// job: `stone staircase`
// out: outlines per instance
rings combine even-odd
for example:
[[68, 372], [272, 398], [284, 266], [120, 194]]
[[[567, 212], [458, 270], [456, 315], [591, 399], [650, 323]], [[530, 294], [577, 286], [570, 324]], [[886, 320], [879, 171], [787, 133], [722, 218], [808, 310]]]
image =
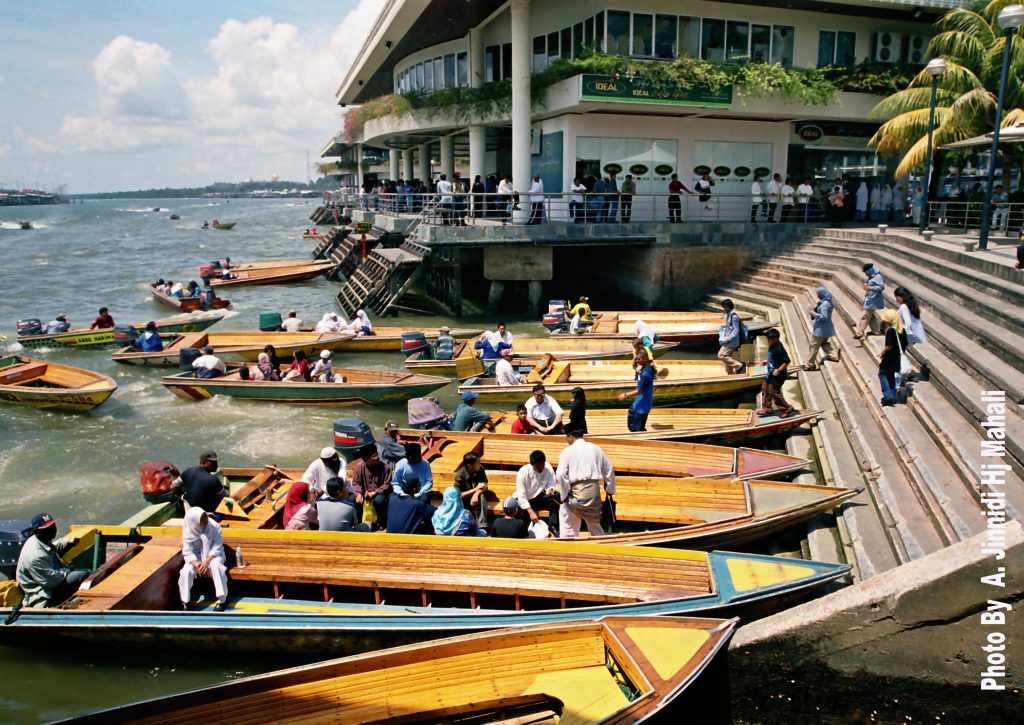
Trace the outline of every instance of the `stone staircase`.
[[[865, 492], [843, 507], [837, 521], [842, 546], [834, 551], [813, 530], [809, 543], [816, 557], [852, 553], [857, 578], [867, 578], [972, 536], [985, 528], [978, 489], [983, 412], [979, 398], [982, 390], [1005, 389], [1009, 403], [1007, 431], [1022, 431], [1021, 404], [1024, 399], [1024, 326], [1013, 314], [1024, 298], [1016, 270], [900, 237], [847, 230], [810, 230], [805, 237], [778, 246], [774, 254], [755, 262], [740, 276], [708, 299], [709, 308], [728, 296], [740, 308], [781, 321], [787, 347], [795, 363], [805, 363], [811, 328], [809, 310], [816, 302], [815, 287], [828, 286], [836, 304], [834, 318], [842, 351], [840, 363], [824, 363], [820, 372], [801, 372], [797, 385], [788, 384], [786, 393], [809, 407], [831, 411], [812, 430], [822, 468], [818, 477], [826, 483], [865, 487]], [[886, 306], [897, 307], [891, 293], [896, 286], [907, 286], [920, 301], [929, 344], [912, 348], [911, 357], [931, 370], [931, 381], [910, 383], [906, 404], [882, 409], [876, 370], [882, 339], [870, 336], [863, 347], [852, 339], [852, 330], [861, 313], [863, 275], [861, 265], [876, 262], [886, 279]], [[1018, 519], [1024, 508], [1024, 454], [1019, 437], [1006, 445], [1012, 470], [1006, 484], [1008, 514]], [[789, 446], [807, 445], [794, 436]]]
[[422, 272], [423, 260], [431, 253], [428, 247], [408, 239], [396, 248], [376, 248], [371, 251], [364, 262], [354, 268], [337, 295], [338, 304], [347, 317], [353, 317], [358, 309], [371, 309], [381, 317], [397, 306], [402, 296]]

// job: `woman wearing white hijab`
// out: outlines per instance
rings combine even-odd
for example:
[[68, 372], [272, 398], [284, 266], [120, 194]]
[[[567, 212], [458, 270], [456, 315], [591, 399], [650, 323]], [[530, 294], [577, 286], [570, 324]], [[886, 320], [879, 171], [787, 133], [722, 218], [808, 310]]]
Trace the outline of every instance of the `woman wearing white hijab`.
[[326, 313], [318, 323], [315, 328], [315, 333], [327, 333], [335, 331], [333, 328], [334, 324], [331, 313]]
[[179, 592], [183, 610], [187, 610], [191, 595], [191, 589], [197, 577], [208, 577], [213, 579], [217, 601], [215, 611], [224, 611], [226, 607], [227, 591], [227, 574], [221, 527], [200, 507], [191, 507], [186, 514], [182, 532], [182, 551], [184, 563], [179, 575]]
[[866, 213], [868, 208], [868, 201], [869, 191], [866, 183], [862, 180], [856, 192], [855, 221], [864, 221], [866, 217]]
[[373, 334], [371, 322], [364, 310], [359, 309], [349, 328], [358, 335], [371, 335]]

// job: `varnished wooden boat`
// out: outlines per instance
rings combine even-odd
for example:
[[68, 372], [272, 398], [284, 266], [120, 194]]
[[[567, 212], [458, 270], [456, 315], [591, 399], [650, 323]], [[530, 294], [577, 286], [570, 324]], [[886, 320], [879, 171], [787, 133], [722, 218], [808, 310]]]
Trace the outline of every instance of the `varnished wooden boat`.
[[[634, 312], [610, 311], [601, 313], [601, 315], [583, 336], [604, 339], [632, 340], [636, 337], [635, 324], [637, 320], [643, 320], [659, 337], [660, 341], [671, 342], [681, 345], [694, 345], [715, 344], [718, 340], [718, 332], [723, 320], [723, 314], [699, 312], [666, 312], [644, 311]], [[747, 323], [751, 336], [757, 336], [776, 326], [774, 322], [751, 321]]]
[[[681, 442], [612, 439], [594, 439], [612, 462], [617, 476], [626, 474], [661, 477], [707, 477], [735, 479], [773, 478], [804, 469], [810, 460], [772, 451]], [[402, 429], [399, 436], [404, 443], [420, 442], [436, 477], [447, 472], [453, 475], [461, 465], [464, 453], [475, 452], [486, 462], [488, 470], [516, 470], [528, 462], [531, 450], [542, 450], [551, 464], [556, 467], [559, 457], [567, 445], [564, 435], [553, 436], [469, 433], [445, 431]]]
[[213, 229], [222, 230], [229, 230], [234, 228], [237, 222], [215, 222], [210, 225]]
[[[19, 336], [17, 340], [24, 348], [60, 347], [79, 348], [77, 349], [107, 347], [115, 344], [113, 328], [91, 330], [85, 327], [61, 333]], [[158, 331], [165, 340], [174, 333], [196, 332], [206, 330], [224, 317], [224, 313], [212, 311], [196, 312], [155, 320]], [[140, 333], [146, 326], [146, 322], [132, 324]]]
[[[497, 403], [522, 403], [530, 397], [534, 383], [543, 382], [548, 395], [552, 396], [567, 410], [571, 401], [571, 390], [577, 387], [584, 389], [589, 407], [627, 407], [631, 401], [618, 401], [618, 394], [636, 390], [635, 374], [631, 362], [595, 360], [571, 361], [554, 360], [529, 373], [526, 383], [514, 386], [498, 386], [492, 378], [472, 378], [459, 387], [460, 393], [470, 389], [478, 394], [480, 406]], [[657, 361], [657, 375], [654, 386], [654, 406], [687, 405], [703, 400], [729, 397], [759, 390], [767, 371], [764, 366], [750, 364], [743, 374], [726, 375], [720, 361], [686, 360]]]
[[[79, 542], [65, 557], [96, 569], [88, 583], [63, 608], [23, 608], [13, 617], [10, 608], [0, 608], [0, 645], [26, 643], [36, 648], [75, 641], [103, 647], [198, 648], [225, 647], [235, 651], [291, 652], [344, 654], [395, 644], [513, 626], [562, 623], [611, 615], [764, 616], [807, 597], [815, 588], [845, 576], [850, 566], [762, 555], [575, 542], [326, 532], [223, 529], [230, 579], [227, 612], [214, 613], [210, 604], [182, 612], [177, 605], [177, 578], [182, 565], [180, 528], [70, 527]], [[0, 584], [0, 602], [18, 599], [11, 583]], [[245, 568], [236, 567], [236, 551], [244, 549]]]
[[[345, 352], [383, 352], [387, 351], [398, 352], [402, 351], [402, 334], [408, 332], [423, 332], [429, 342], [435, 340], [438, 334], [437, 330], [418, 328], [376, 326], [372, 329], [374, 334], [369, 336], [359, 335], [348, 340], [339, 350]], [[478, 337], [483, 331], [478, 329], [453, 328], [450, 333], [457, 341]]]
[[643, 722], [655, 716], [693, 719], [699, 713], [712, 714], [719, 704], [688, 690], [727, 645], [738, 621], [659, 617], [606, 617], [599, 620], [537, 626], [466, 635], [288, 669], [88, 714], [74, 720], [84, 724], [173, 723], [177, 724], [315, 722], [363, 723], [456, 722], [557, 722], [562, 725], [625, 724]]
[[7, 356], [0, 358], [0, 402], [64, 412], [84, 412], [99, 406], [109, 398], [118, 386], [109, 376], [78, 368], [22, 356]]
[[124, 364], [154, 366], [178, 366], [180, 351], [185, 348], [201, 348], [206, 345], [213, 347], [215, 354], [223, 360], [254, 362], [267, 344], [274, 345], [278, 357], [284, 360], [291, 358], [297, 350], [303, 350], [312, 362], [315, 355], [322, 350], [338, 350], [352, 335], [333, 333], [243, 332], [202, 333], [184, 333], [174, 338], [161, 352], [142, 352], [130, 347], [121, 348], [111, 356], [114, 361]]
[[[816, 420], [823, 411], [798, 411], [784, 419], [776, 413], [760, 416], [753, 410], [738, 409], [654, 408], [649, 415], [645, 432], [629, 432], [627, 426], [628, 411], [619, 409], [602, 409], [587, 411], [588, 437], [643, 440], [685, 441], [729, 445], [771, 436]], [[495, 432], [510, 434], [513, 416], [504, 413], [496, 423]], [[567, 412], [566, 419], [571, 420]]]
[[[292, 258], [294, 259], [270, 260], [261, 262], [241, 263], [234, 263], [232, 260], [231, 271], [247, 271], [266, 270], [305, 265], [318, 261], [307, 258]], [[214, 272], [218, 272], [215, 268]]]
[[[200, 311], [202, 308], [202, 300], [197, 297], [188, 297], [178, 298], [174, 297], [169, 294], [157, 290], [154, 285], [150, 285], [151, 292], [155, 300], [161, 303], [186, 313]], [[229, 299], [216, 298], [212, 306], [215, 309], [221, 309], [230, 308], [231, 304]]]
[[375, 405], [404, 405], [411, 399], [428, 395], [451, 382], [446, 378], [416, 374], [334, 367], [334, 372], [342, 382], [291, 382], [245, 380], [241, 379], [237, 368], [229, 368], [227, 376], [211, 379], [199, 379], [191, 372], [185, 372], [163, 378], [162, 383], [179, 398], [190, 401], [204, 400], [220, 395], [254, 401], [329, 406]]
[[300, 265], [275, 267], [259, 269], [231, 269], [232, 277], [228, 279], [218, 278], [213, 278], [210, 284], [216, 287], [281, 284], [305, 281], [325, 274], [337, 265], [333, 262], [314, 262], [306, 261]]
[[[545, 338], [516, 338], [511, 363], [525, 373], [543, 361], [546, 355], [551, 355], [557, 360], [622, 359], [632, 360], [633, 345], [621, 340], [592, 339], [584, 335], [561, 335]], [[433, 360], [430, 354], [422, 352], [415, 353], [406, 359], [405, 365], [408, 370], [428, 372], [432, 374], [456, 376], [460, 381], [484, 374], [485, 367], [473, 345], [475, 341], [471, 339], [455, 345], [453, 360]], [[654, 357], [659, 357], [676, 345], [669, 342], [659, 342], [654, 345]]]

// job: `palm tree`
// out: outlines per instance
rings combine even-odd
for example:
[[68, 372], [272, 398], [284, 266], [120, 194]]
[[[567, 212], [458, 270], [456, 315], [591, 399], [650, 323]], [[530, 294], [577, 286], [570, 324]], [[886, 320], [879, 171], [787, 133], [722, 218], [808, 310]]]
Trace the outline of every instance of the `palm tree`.
[[[949, 11], [935, 24], [938, 32], [931, 40], [928, 51], [930, 57], [941, 57], [947, 62], [947, 70], [938, 80], [935, 120], [934, 145], [938, 146], [990, 132], [994, 126], [998, 89], [1005, 46], [1005, 35], [997, 23], [998, 12], [1019, 0], [992, 0]], [[872, 113], [873, 118], [888, 118], [868, 143], [882, 153], [905, 153], [894, 175], [904, 177], [925, 161], [931, 94], [932, 77], [923, 69], [904, 90], [891, 95], [876, 106]], [[1024, 84], [1024, 42], [1019, 40], [1013, 44], [1006, 92], [1002, 127], [1024, 121]], [[1004, 166], [1008, 167], [1008, 153], [1004, 157]]]

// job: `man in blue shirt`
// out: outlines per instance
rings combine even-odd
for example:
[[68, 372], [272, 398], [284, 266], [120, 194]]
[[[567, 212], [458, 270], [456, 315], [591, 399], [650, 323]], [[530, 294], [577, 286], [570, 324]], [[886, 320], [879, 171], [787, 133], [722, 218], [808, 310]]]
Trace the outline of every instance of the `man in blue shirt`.
[[497, 335], [491, 335], [485, 332], [480, 337], [476, 343], [474, 343], [474, 348], [482, 351], [481, 358], [485, 360], [500, 360], [502, 356], [501, 351], [505, 349], [511, 349], [511, 345], [499, 339]]
[[639, 367], [636, 390], [618, 395], [619, 400], [633, 399], [627, 418], [627, 427], [630, 432], [641, 432], [646, 430], [646, 422], [653, 405], [653, 398], [655, 371], [646, 348], [641, 347], [637, 354], [636, 363]]
[[856, 327], [854, 339], [863, 340], [869, 335], [879, 334], [879, 325], [880, 321], [879, 312], [885, 307], [883, 298], [884, 286], [884, 279], [880, 269], [874, 263], [866, 263], [861, 267], [867, 279], [863, 285], [864, 294], [863, 313]]
[[404, 482], [416, 478], [418, 492], [415, 496], [424, 502], [429, 501], [433, 482], [432, 471], [428, 462], [422, 458], [422, 449], [418, 443], [410, 443], [405, 446], [406, 456], [397, 463], [392, 481], [393, 488], [396, 493], [403, 488]]
[[419, 480], [415, 475], [410, 473], [404, 480], [405, 490], [397, 486], [389, 501], [388, 507], [386, 533], [413, 534], [433, 534], [432, 517], [436, 508], [422, 499]]
[[133, 344], [142, 352], [154, 352], [163, 350], [163, 344], [159, 335], [156, 331], [156, 325], [153, 320], [147, 323], [144, 333], [136, 339]]
[[472, 403], [479, 395], [471, 390], [467, 390], [461, 394], [463, 402], [456, 410], [451, 427], [452, 431], [477, 432], [485, 427], [494, 428], [490, 423], [490, 415], [475, 408]]

